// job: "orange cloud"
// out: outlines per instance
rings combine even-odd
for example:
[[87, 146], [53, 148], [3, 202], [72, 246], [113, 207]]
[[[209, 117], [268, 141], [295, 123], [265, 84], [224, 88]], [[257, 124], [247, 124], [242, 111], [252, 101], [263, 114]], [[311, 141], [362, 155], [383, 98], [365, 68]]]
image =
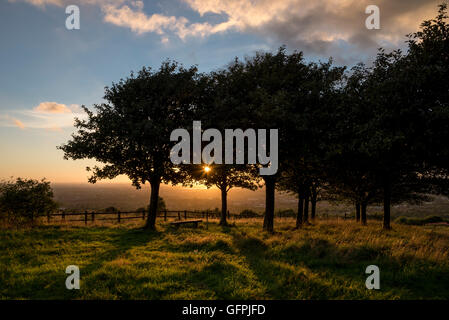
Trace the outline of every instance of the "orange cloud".
[[19, 120], [15, 119], [13, 121], [15, 125], [21, 129], [25, 129], [25, 125]]
[[42, 113], [70, 113], [72, 112], [66, 105], [57, 103], [55, 102], [43, 102], [34, 108], [34, 111]]
[[46, 129], [46, 130], [54, 132], [62, 132], [62, 128], [57, 126], [53, 126], [51, 127]]

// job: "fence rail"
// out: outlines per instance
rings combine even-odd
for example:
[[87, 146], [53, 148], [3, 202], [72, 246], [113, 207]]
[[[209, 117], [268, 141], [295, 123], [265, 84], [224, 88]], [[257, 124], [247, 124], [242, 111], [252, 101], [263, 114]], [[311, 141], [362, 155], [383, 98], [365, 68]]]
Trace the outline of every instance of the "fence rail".
[[[87, 211], [83, 212], [67, 212], [47, 214], [47, 222], [55, 221], [57, 217], [61, 217], [59, 221], [66, 222], [84, 222], [87, 226], [88, 222], [103, 221], [116, 221], [120, 223], [124, 220], [131, 220], [136, 219], [145, 220], [148, 215], [148, 211], [127, 211], [105, 212], [90, 212]], [[166, 222], [168, 219], [185, 220], [191, 218], [203, 218], [207, 220], [210, 218], [215, 218], [219, 217], [215, 211], [206, 210], [204, 211], [176, 210], [165, 210], [157, 212], [157, 217], [162, 217]], [[83, 218], [74, 219], [70, 217], [81, 217]], [[228, 211], [228, 217], [231, 217], [230, 213]]]
[[[47, 214], [47, 222], [49, 223], [56, 220], [60, 216], [59, 222], [83, 222], [87, 225], [89, 222], [102, 221], [116, 221], [120, 223], [124, 220], [132, 220], [136, 219], [145, 220], [148, 216], [148, 211], [127, 211], [105, 212], [98, 212], [86, 211], [84, 212], [66, 212]], [[197, 210], [193, 211], [189, 210], [162, 210], [157, 213], [157, 217], [162, 218], [165, 222], [169, 219], [182, 220], [182, 219], [186, 220], [190, 218], [200, 218], [208, 220], [214, 218], [220, 218], [220, 212], [208, 210], [199, 211]], [[352, 215], [347, 215], [345, 212], [344, 216], [340, 215], [329, 215], [328, 213], [324, 213], [319, 216], [324, 219], [335, 218], [339, 218], [344, 220], [348, 219], [352, 219]], [[227, 215], [228, 219], [263, 218], [263, 215], [251, 216], [243, 216], [239, 214], [232, 214], [228, 211]], [[275, 217], [282, 218], [295, 218], [295, 215], [282, 215], [280, 211]], [[82, 217], [77, 219], [72, 219], [69, 217]]]

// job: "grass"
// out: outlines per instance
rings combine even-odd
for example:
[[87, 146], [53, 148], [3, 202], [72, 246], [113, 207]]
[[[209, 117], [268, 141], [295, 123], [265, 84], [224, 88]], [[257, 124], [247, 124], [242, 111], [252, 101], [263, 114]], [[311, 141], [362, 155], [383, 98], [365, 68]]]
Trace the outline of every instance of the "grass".
[[407, 217], [401, 216], [396, 219], [396, 222], [399, 223], [409, 225], [423, 225], [435, 223], [440, 223], [442, 224], [449, 223], [449, 219], [438, 216], [429, 216], [421, 218], [413, 217]]
[[[449, 299], [449, 228], [442, 226], [425, 227], [393, 224], [393, 231], [382, 232], [380, 222], [375, 221], [365, 228], [353, 222], [338, 220], [319, 221], [300, 230], [293, 230], [293, 219], [276, 220], [276, 234], [261, 233], [261, 219], [248, 219], [236, 222], [234, 226], [223, 228], [214, 223], [196, 229], [184, 228], [174, 229], [161, 223], [156, 232], [150, 232], [131, 226], [43, 226], [25, 230], [0, 230], [0, 299], [7, 299]], [[81, 273], [81, 290], [67, 290], [65, 286], [65, 268], [69, 265], [79, 265]], [[380, 266], [381, 290], [367, 290], [365, 268], [372, 264]]]

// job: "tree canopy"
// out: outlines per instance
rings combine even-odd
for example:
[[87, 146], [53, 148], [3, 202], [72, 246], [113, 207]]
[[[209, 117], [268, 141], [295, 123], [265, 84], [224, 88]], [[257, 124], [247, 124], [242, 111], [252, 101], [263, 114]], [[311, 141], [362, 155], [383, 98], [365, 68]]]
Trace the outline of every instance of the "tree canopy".
[[84, 111], [89, 115], [87, 120], [76, 120], [75, 127], [79, 130], [72, 135], [72, 139], [60, 147], [66, 159], [81, 159], [86, 158], [93, 159], [104, 165], [87, 169], [93, 173], [88, 181], [95, 183], [98, 179], [113, 178], [119, 175], [127, 175], [137, 188], [148, 181], [151, 185], [150, 208], [147, 223], [148, 228], [153, 229], [155, 225], [160, 183], [177, 183], [179, 178], [169, 157], [171, 148], [170, 135], [174, 129], [191, 126], [192, 117], [196, 103], [201, 99], [198, 82], [200, 78], [196, 67], [186, 68], [175, 62], [167, 61], [156, 71], [145, 67], [136, 74], [132, 73], [128, 78], [119, 81], [106, 88], [104, 97], [106, 103], [95, 105], [95, 113], [83, 106]]
[[[379, 50], [372, 66], [359, 64], [349, 70], [334, 65], [331, 58], [326, 62], [307, 62], [300, 51], [288, 52], [284, 46], [274, 52], [259, 52], [242, 60], [235, 58], [227, 67], [200, 75], [195, 67], [185, 68], [175, 62], [165, 61], [157, 71], [147, 67], [105, 89], [105, 103], [95, 106], [95, 112], [83, 107], [88, 116], [88, 120], [76, 120], [77, 131], [69, 142], [60, 147], [69, 159], [91, 158], [104, 165], [93, 167], [90, 182], [126, 174], [137, 188], [146, 181], [151, 184], [150, 210], [147, 226], [154, 229], [160, 183], [181, 183], [188, 185], [195, 182], [218, 187], [222, 193], [222, 224], [226, 224], [227, 192], [232, 187], [254, 188], [263, 180], [266, 193], [264, 230], [272, 232], [274, 227], [275, 189], [298, 195], [298, 210], [296, 228], [308, 222], [309, 201], [312, 206], [312, 220], [320, 189], [326, 197], [354, 203], [360, 223], [366, 224], [366, 207], [372, 203], [383, 203], [383, 228], [390, 229], [390, 204], [406, 201], [427, 201], [430, 193], [449, 194], [449, 150], [447, 142], [449, 137], [449, 29], [446, 5], [441, 5], [435, 19], [423, 22], [419, 31], [409, 35], [407, 52]], [[193, 121], [202, 121], [202, 130], [215, 129], [222, 133], [225, 129], [278, 129], [278, 169], [275, 175], [260, 175], [257, 169], [261, 164], [249, 163], [246, 155], [244, 164], [210, 163], [204, 160], [192, 165], [171, 163], [169, 154], [173, 144], [170, 133], [177, 128], [192, 129]]]

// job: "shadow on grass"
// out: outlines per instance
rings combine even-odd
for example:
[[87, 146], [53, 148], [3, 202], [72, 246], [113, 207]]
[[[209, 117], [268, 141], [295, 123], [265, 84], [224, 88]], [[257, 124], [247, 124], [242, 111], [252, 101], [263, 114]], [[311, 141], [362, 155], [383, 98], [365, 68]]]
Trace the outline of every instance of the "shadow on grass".
[[149, 242], [162, 236], [162, 232], [136, 229], [97, 227], [92, 228], [78, 227], [72, 227], [68, 229], [60, 226], [42, 226], [14, 233], [8, 238], [5, 234], [1, 236], [0, 249], [10, 249], [10, 256], [0, 255], [0, 261], [5, 266], [0, 272], [0, 282], [4, 283], [6, 287], [0, 288], [0, 297], [12, 296], [17, 298], [57, 299], [77, 298], [83, 296], [83, 290], [67, 290], [65, 283], [66, 276], [65, 270], [68, 265], [78, 265], [80, 269], [82, 287], [94, 288], [96, 283], [90, 283], [89, 275], [94, 274], [96, 270], [102, 268], [103, 264], [111, 261], [135, 247], [144, 246]]
[[[150, 241], [161, 239], [168, 235], [173, 236], [189, 236], [191, 230], [168, 229], [162, 232], [142, 230], [141, 229], [129, 230], [107, 241], [115, 248], [95, 257], [94, 261], [88, 265], [83, 267], [84, 272], [90, 275], [85, 286], [89, 288], [97, 288], [98, 294], [94, 293], [93, 298], [100, 298], [105, 292], [108, 298], [133, 299], [139, 298], [152, 299], [239, 299], [248, 297], [239, 291], [244, 284], [250, 285], [249, 281], [236, 266], [220, 258], [215, 261], [207, 253], [216, 252], [224, 254], [231, 254], [235, 252], [227, 242], [220, 239], [210, 242], [196, 242], [186, 241], [174, 244], [166, 239], [153, 253], [157, 256], [156, 261], [145, 261], [138, 263], [133, 263], [132, 273], [128, 273], [126, 269], [115, 269], [122, 273], [115, 278], [110, 276], [111, 269], [107, 270], [102, 269], [103, 265], [123, 256], [128, 250], [146, 246]], [[199, 268], [183, 268], [182, 260], [193, 262], [203, 254], [207, 256], [208, 262]], [[179, 264], [173, 266], [160, 264], [159, 255], [174, 256]], [[166, 257], [167, 264], [172, 260]], [[137, 274], [140, 269], [143, 274]]]
[[[274, 262], [284, 265], [291, 266], [293, 270], [297, 268], [305, 268], [312, 271], [325, 281], [310, 281], [310, 279], [300, 279], [310, 282], [307, 286], [298, 285], [308, 291], [308, 296], [313, 299], [328, 299], [339, 298], [343, 290], [345, 298], [357, 299], [374, 298], [387, 298], [422, 299], [433, 297], [445, 299], [449, 298], [449, 280], [448, 273], [445, 267], [423, 259], [418, 259], [411, 256], [393, 257], [388, 247], [374, 248], [367, 245], [352, 247], [339, 247], [324, 239], [307, 239], [302, 245], [292, 244], [279, 250], [271, 250], [262, 254], [256, 250], [243, 250], [254, 269], [266, 281], [271, 281], [273, 289], [279, 287], [278, 279], [274, 275], [266, 276]], [[372, 264], [379, 266], [381, 273], [381, 285], [382, 291], [370, 291], [365, 288], [365, 282], [367, 275], [365, 271], [366, 267]], [[286, 293], [275, 289], [273, 298], [286, 298]], [[382, 296], [383, 292], [390, 292], [390, 296]], [[323, 286], [325, 282], [329, 283], [333, 286], [327, 285]]]
[[[0, 234], [0, 249], [10, 250], [11, 256], [6, 253], [0, 256], [0, 262], [7, 266], [0, 269], [0, 282], [5, 284], [0, 290], [0, 298], [36, 298], [43, 299], [110, 298], [131, 299], [137, 298], [156, 299], [252, 299], [257, 298], [280, 299], [332, 299], [401, 298], [405, 299], [438, 298], [449, 299], [449, 280], [447, 267], [411, 256], [393, 257], [389, 247], [353, 246], [339, 246], [322, 238], [307, 238], [298, 243], [269, 245], [271, 235], [250, 235], [239, 227], [221, 227], [212, 224], [210, 230], [200, 229], [171, 229], [152, 231], [141, 229], [98, 227], [93, 228], [77, 227], [66, 229], [62, 227], [46, 226], [17, 233]], [[365, 288], [365, 268], [371, 264], [379, 265], [381, 272], [381, 291], [370, 291]], [[81, 271], [81, 290], [66, 290], [65, 285], [65, 267], [70, 264], [79, 264]], [[127, 265], [127, 253], [131, 250], [140, 248], [138, 254], [146, 259]], [[26, 274], [23, 270], [32, 270], [33, 274]], [[189, 239], [190, 235], [198, 236], [195, 240]], [[177, 265], [171, 266], [172, 261], [176, 261]], [[244, 267], [238, 264], [244, 260]], [[190, 253], [201, 252], [198, 256]], [[154, 247], [148, 244], [155, 241]]]
[[257, 238], [243, 236], [237, 233], [235, 233], [233, 243], [239, 250], [260, 282], [265, 287], [266, 298], [273, 299], [297, 299], [306, 296], [310, 298], [320, 298], [320, 296], [312, 296], [317, 292], [322, 292], [327, 290], [326, 286], [314, 279], [310, 279], [305, 273], [297, 270], [293, 267], [283, 263], [272, 256], [271, 249], [261, 240]]

